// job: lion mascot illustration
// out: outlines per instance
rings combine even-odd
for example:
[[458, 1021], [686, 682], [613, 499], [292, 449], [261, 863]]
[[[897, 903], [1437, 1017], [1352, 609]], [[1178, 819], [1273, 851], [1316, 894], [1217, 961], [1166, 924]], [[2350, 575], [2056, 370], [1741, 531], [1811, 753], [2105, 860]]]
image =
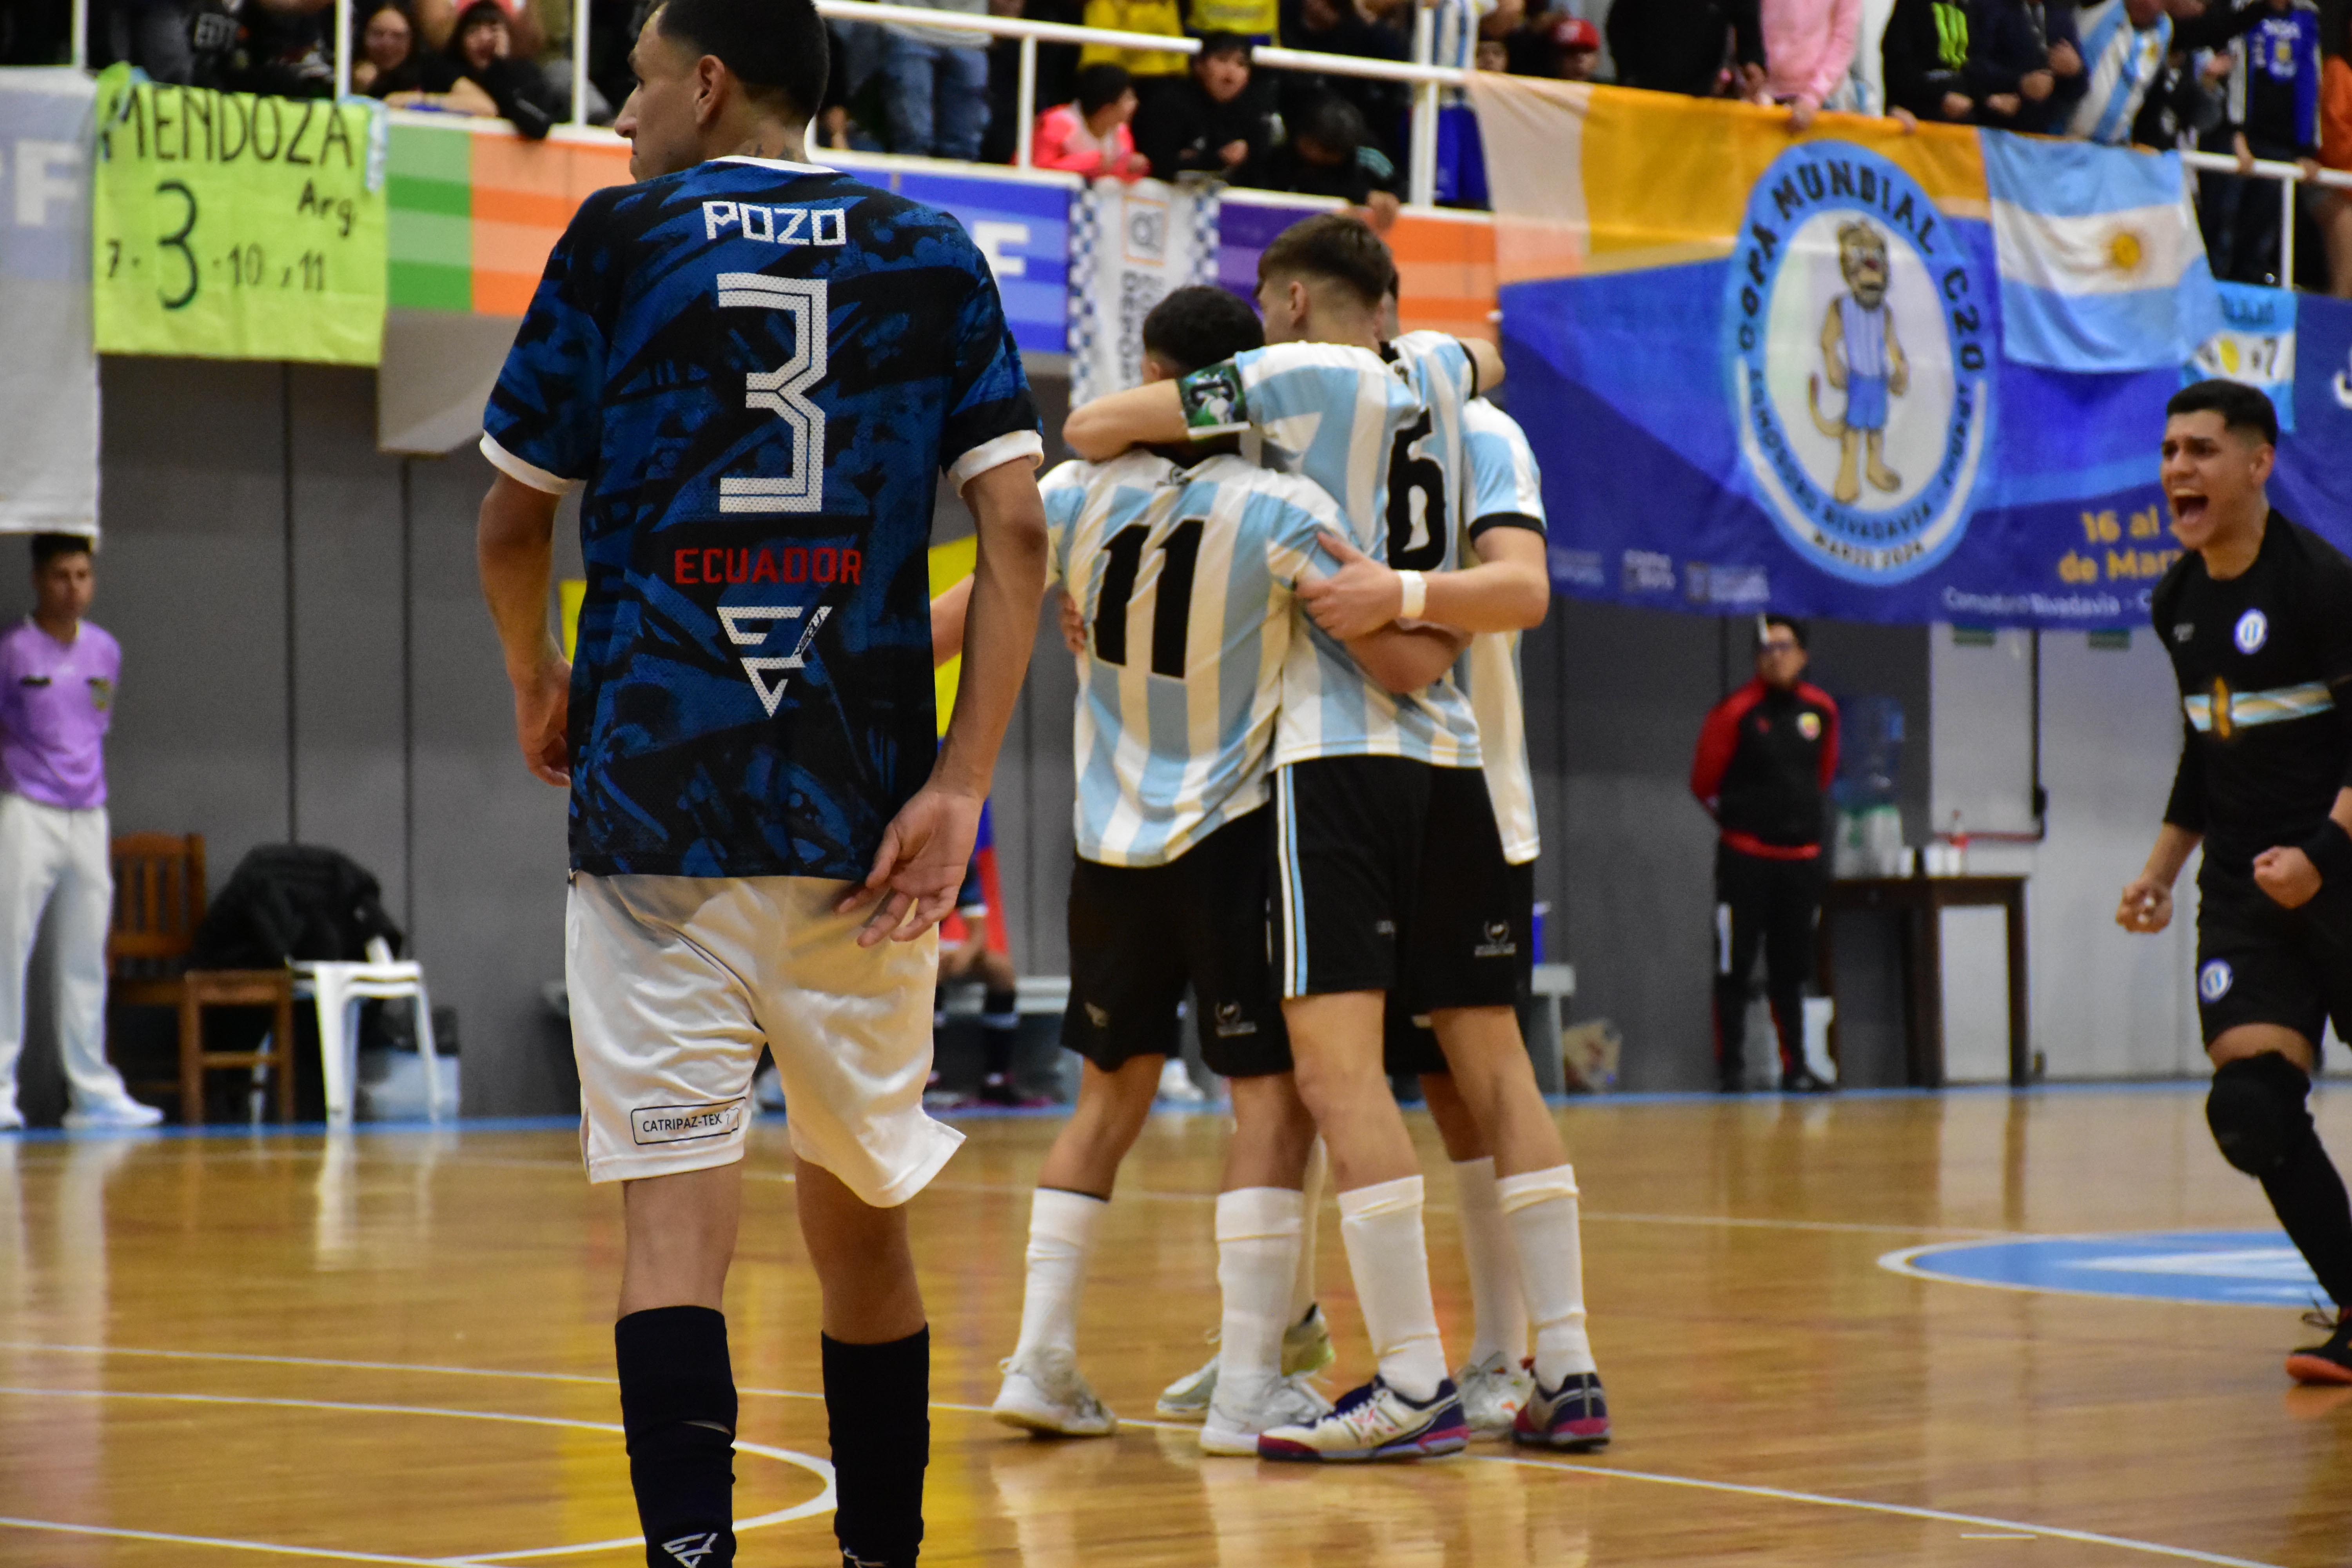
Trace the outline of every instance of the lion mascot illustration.
[[1852, 503], [1861, 496], [1863, 473], [1881, 491], [1899, 490], [1902, 478], [1884, 462], [1884, 447], [1890, 399], [1906, 394], [1909, 369], [1885, 303], [1892, 273], [1886, 239], [1872, 224], [1858, 219], [1839, 226], [1839, 267], [1847, 288], [1829, 307], [1820, 335], [1823, 363], [1829, 384], [1847, 394], [1843, 414], [1835, 419], [1822, 414], [1819, 376], [1808, 378], [1811, 418], [1823, 435], [1840, 443], [1840, 465], [1832, 495], [1839, 503]]

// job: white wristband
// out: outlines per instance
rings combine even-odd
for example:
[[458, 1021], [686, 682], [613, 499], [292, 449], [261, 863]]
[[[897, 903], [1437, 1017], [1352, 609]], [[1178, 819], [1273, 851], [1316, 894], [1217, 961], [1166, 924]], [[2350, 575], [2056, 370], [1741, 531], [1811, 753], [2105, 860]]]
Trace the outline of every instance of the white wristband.
[[1399, 619], [1416, 619], [1421, 617], [1425, 607], [1427, 586], [1425, 575], [1420, 571], [1402, 571], [1398, 574], [1402, 590], [1402, 602]]

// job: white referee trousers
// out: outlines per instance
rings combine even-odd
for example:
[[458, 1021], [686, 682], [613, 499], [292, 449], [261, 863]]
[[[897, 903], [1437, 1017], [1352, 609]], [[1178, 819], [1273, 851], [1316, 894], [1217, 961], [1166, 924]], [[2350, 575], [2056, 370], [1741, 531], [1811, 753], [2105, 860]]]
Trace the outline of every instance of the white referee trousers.
[[16, 1069], [24, 1041], [30, 964], [45, 910], [51, 913], [54, 959], [54, 1016], [72, 1102], [76, 1110], [104, 1106], [127, 1095], [122, 1080], [104, 1057], [104, 1016], [108, 975], [106, 952], [112, 906], [108, 814], [103, 807], [71, 810], [51, 806], [14, 793], [0, 793], [0, 1107], [16, 1104]]

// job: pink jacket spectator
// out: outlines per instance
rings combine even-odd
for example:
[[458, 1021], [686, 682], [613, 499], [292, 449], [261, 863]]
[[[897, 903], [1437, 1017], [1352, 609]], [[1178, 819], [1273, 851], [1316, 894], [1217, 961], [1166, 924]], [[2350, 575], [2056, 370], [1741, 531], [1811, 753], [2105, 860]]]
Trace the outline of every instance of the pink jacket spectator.
[[1760, 17], [1770, 93], [1777, 100], [1811, 99], [1817, 105], [1826, 100], [1846, 77], [1854, 58], [1860, 30], [1862, 0], [1761, 0]]
[[1129, 181], [1145, 177], [1150, 173], [1148, 160], [1135, 153], [1129, 127], [1124, 122], [1114, 127], [1108, 137], [1097, 137], [1074, 102], [1050, 108], [1039, 116], [1034, 133], [1033, 155], [1035, 167], [1071, 171], [1088, 177], [1108, 175]]

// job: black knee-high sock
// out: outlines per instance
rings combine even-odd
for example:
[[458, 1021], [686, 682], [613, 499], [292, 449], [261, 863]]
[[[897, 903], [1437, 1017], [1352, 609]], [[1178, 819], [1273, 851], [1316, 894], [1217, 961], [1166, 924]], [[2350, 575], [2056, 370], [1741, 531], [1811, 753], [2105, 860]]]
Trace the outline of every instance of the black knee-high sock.
[[722, 1313], [709, 1308], [677, 1306], [642, 1310], [619, 1319], [614, 1332], [625, 1433], [649, 1568], [727, 1568], [734, 1563], [735, 1541], [731, 1527], [732, 1445], [738, 1408]]
[[1009, 1079], [1020, 1021], [1017, 992], [991, 989], [983, 996], [982, 1026], [984, 1074], [991, 1079]]
[[2312, 1268], [2319, 1283], [2339, 1307], [2352, 1309], [2352, 1205], [2342, 1180], [2305, 1112], [2283, 1163], [2260, 1180], [2282, 1226]]
[[905, 1339], [877, 1344], [850, 1344], [825, 1336], [822, 1342], [823, 1373], [836, 1483], [835, 1531], [848, 1568], [914, 1568], [923, 1534], [922, 1501], [929, 1438], [928, 1410], [929, 1338], [927, 1328]]

